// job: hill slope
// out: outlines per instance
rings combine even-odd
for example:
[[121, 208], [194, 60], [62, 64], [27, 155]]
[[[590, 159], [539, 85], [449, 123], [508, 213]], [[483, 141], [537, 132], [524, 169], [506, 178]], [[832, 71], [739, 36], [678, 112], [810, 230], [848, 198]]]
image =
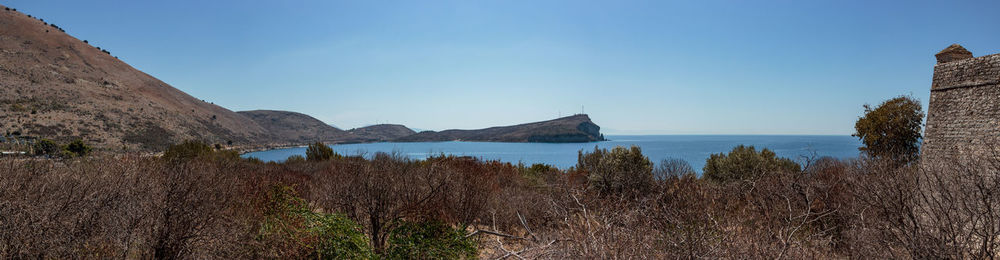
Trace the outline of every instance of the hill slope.
[[0, 125], [0, 129], [35, 137], [65, 140], [80, 138], [99, 147], [122, 149], [160, 150], [168, 144], [188, 139], [196, 139], [219, 143], [232, 141], [236, 144], [247, 144], [269, 136], [266, 130], [250, 119], [219, 106], [199, 100], [157, 79], [138, 70], [95, 47], [76, 39], [54, 26], [16, 11], [0, 9]]
[[395, 141], [404, 142], [451, 141], [476, 141], [499, 142], [549, 142], [553, 143], [576, 142], [588, 142], [604, 140], [600, 132], [600, 127], [592, 122], [585, 113], [546, 121], [516, 125], [473, 130], [447, 130], [438, 132], [427, 131], [396, 139]]
[[268, 130], [272, 135], [271, 142], [294, 143], [305, 143], [319, 141], [330, 143], [347, 142], [358, 142], [364, 140], [354, 134], [331, 126], [317, 119], [307, 115], [299, 113], [286, 111], [265, 110], [239, 111], [238, 113], [251, 119], [261, 126]]
[[394, 124], [380, 124], [369, 126], [348, 130], [348, 132], [354, 134], [368, 142], [384, 142], [411, 135], [416, 134], [416, 132], [402, 125]]

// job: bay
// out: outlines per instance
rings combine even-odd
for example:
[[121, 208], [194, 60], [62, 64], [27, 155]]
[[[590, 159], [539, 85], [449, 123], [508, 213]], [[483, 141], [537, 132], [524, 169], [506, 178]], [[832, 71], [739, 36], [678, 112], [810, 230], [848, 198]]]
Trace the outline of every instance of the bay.
[[[669, 158], [678, 158], [687, 161], [700, 173], [705, 161], [711, 154], [728, 152], [737, 145], [751, 145], [759, 149], [766, 148], [773, 150], [778, 156], [789, 158], [801, 163], [808, 158], [817, 158], [827, 156], [843, 159], [857, 157], [859, 153], [857, 148], [861, 145], [857, 138], [849, 136], [821, 135], [612, 135], [607, 137], [610, 141], [586, 143], [522, 143], [466, 142], [462, 141], [397, 143], [392, 142], [330, 145], [340, 155], [359, 155], [369, 157], [377, 152], [398, 153], [413, 159], [422, 159], [436, 155], [470, 156], [484, 160], [497, 160], [505, 162], [530, 164], [541, 163], [552, 165], [565, 169], [576, 165], [578, 151], [591, 151], [595, 148], [612, 148], [616, 146], [639, 146], [644, 154], [654, 162]], [[293, 155], [305, 156], [306, 147], [296, 147], [245, 153], [243, 157], [252, 157], [267, 161], [280, 162]]]

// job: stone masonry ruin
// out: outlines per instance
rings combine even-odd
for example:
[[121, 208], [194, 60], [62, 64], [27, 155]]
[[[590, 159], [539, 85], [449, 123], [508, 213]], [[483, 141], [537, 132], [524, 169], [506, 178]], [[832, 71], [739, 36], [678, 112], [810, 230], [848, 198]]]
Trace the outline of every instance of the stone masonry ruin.
[[977, 57], [960, 45], [954, 44], [936, 54], [937, 62], [935, 66], [928, 109], [925, 132], [921, 151], [924, 162], [930, 162], [942, 159], [970, 159], [983, 156], [1000, 156], [1000, 54], [995, 54]]

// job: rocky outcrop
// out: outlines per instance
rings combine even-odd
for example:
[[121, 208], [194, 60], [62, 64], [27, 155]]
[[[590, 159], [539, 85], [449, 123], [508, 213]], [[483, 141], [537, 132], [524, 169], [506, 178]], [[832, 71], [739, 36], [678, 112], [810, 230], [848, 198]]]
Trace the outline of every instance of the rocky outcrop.
[[604, 136], [600, 134], [600, 127], [592, 122], [587, 114], [578, 114], [553, 120], [510, 126], [496, 127], [474, 130], [447, 130], [438, 132], [432, 131], [427, 131], [396, 139], [395, 141], [404, 142], [464, 141], [507, 142], [538, 142], [551, 143], [584, 142], [602, 141]]
[[357, 136], [367, 142], [384, 142], [416, 134], [416, 132], [402, 125], [394, 124], [379, 124], [347, 130], [348, 132]]

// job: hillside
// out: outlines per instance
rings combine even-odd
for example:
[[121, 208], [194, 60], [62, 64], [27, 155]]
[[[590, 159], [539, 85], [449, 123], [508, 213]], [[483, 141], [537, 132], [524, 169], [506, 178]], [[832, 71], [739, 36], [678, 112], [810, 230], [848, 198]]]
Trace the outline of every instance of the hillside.
[[368, 142], [384, 142], [415, 134], [416, 132], [402, 125], [394, 124], [380, 124], [358, 128], [347, 130], [351, 133], [354, 134]]
[[96, 146], [116, 150], [159, 150], [169, 144], [188, 139], [197, 139], [215, 143], [226, 143], [230, 141], [237, 145], [246, 145], [259, 140], [265, 140], [269, 135], [266, 130], [248, 118], [219, 106], [195, 98], [159, 80], [136, 69], [106, 52], [73, 37], [57, 27], [22, 13], [0, 8], [0, 125], [4, 132], [40, 138], [49, 138], [65, 141], [79, 138]]
[[600, 127], [592, 122], [587, 114], [578, 114], [571, 116], [546, 121], [509, 126], [496, 127], [474, 130], [447, 130], [438, 132], [432, 131], [426, 131], [393, 140], [401, 142], [459, 141], [515, 142], [542, 142], [555, 143], [600, 141], [604, 139], [600, 132]]
[[360, 138], [354, 134], [331, 126], [317, 119], [307, 115], [299, 113], [286, 111], [262, 110], [255, 110], [253, 111], [241, 111], [237, 113], [251, 119], [271, 133], [273, 137], [272, 142], [291, 143], [303, 143], [319, 141], [330, 143], [355, 142], [359, 142], [364, 140], [364, 138]]

